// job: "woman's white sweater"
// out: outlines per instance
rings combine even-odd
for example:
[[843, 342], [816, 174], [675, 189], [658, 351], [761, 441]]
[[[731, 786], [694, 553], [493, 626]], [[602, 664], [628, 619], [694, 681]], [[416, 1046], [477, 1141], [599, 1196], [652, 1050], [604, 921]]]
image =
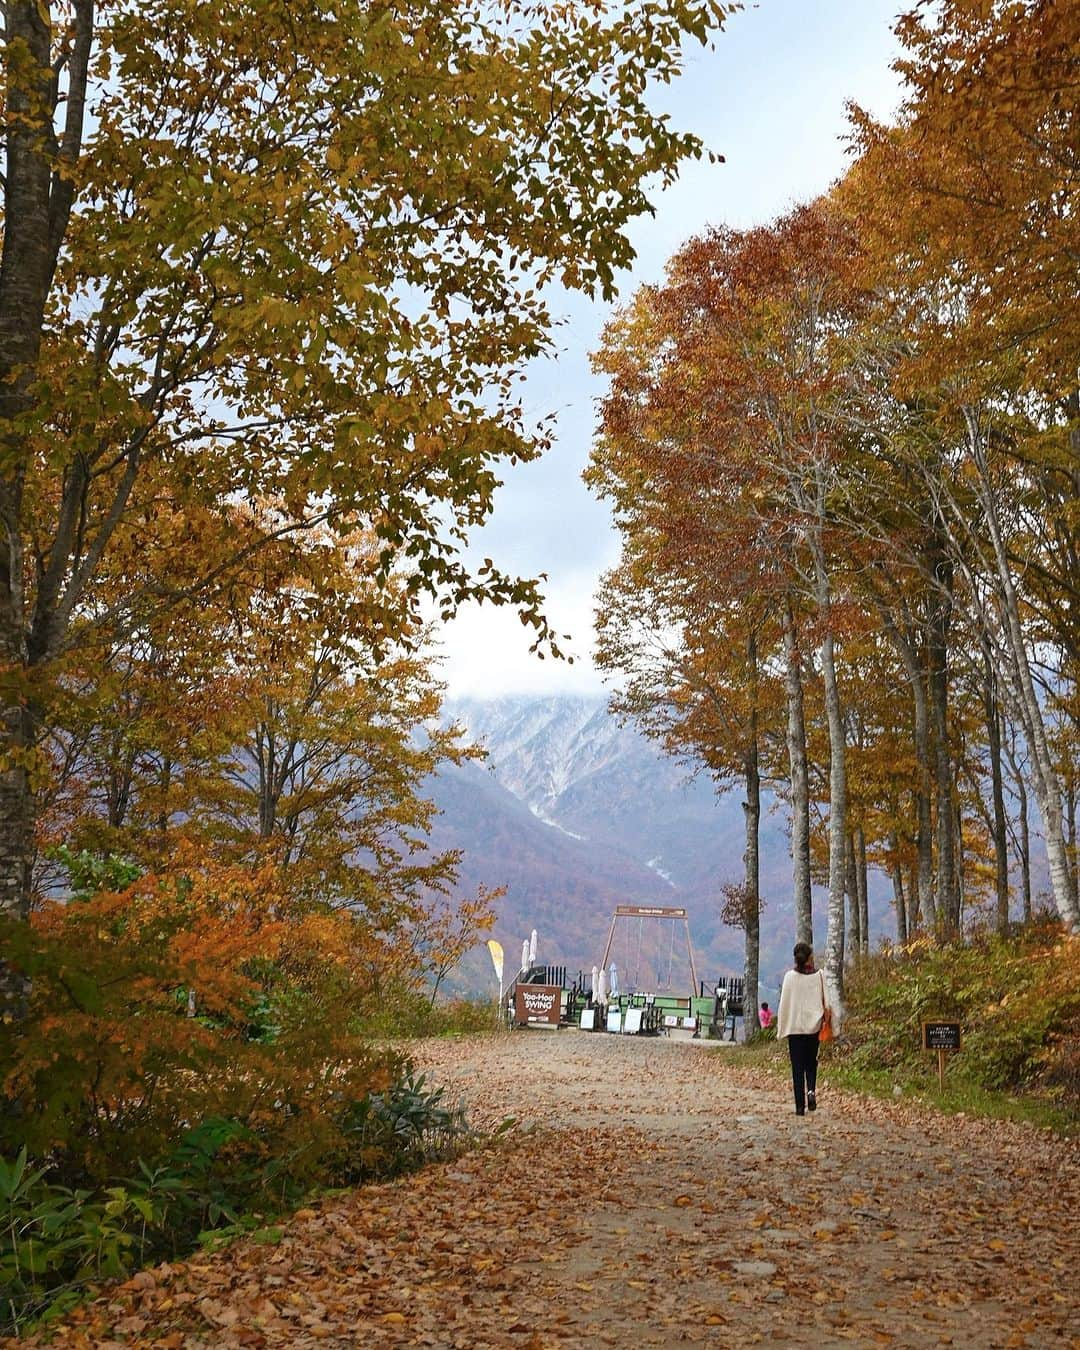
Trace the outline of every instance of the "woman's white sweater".
[[794, 1034], [815, 1035], [820, 1029], [826, 1004], [823, 975], [817, 971], [805, 974], [790, 969], [784, 976], [777, 1016], [777, 1036], [781, 1038]]

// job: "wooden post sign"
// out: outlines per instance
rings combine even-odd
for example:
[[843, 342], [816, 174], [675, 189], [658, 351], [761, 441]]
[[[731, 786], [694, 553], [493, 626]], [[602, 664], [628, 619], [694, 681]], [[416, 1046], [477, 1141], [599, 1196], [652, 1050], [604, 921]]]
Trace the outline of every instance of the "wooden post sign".
[[519, 1025], [537, 1024], [558, 1026], [560, 1021], [562, 988], [557, 986], [518, 984], [515, 993], [515, 1022]]
[[962, 1041], [961, 1034], [961, 1024], [956, 1021], [934, 1020], [924, 1020], [922, 1024], [923, 1050], [936, 1050], [938, 1059], [939, 1091], [943, 1086], [945, 1051], [960, 1050]]

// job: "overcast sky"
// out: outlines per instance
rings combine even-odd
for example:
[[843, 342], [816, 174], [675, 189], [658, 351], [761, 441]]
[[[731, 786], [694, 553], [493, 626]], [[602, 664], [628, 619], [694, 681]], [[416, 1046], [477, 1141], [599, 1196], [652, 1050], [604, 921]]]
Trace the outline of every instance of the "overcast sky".
[[[654, 107], [671, 112], [676, 127], [693, 132], [727, 160], [724, 164], [689, 163], [675, 186], [653, 198], [657, 215], [641, 219], [631, 230], [638, 261], [618, 284], [623, 301], [641, 284], [661, 280], [665, 261], [690, 237], [714, 223], [745, 227], [764, 222], [826, 189], [844, 170], [845, 103], [849, 98], [887, 119], [899, 103], [899, 83], [890, 66], [898, 48], [891, 30], [901, 0], [763, 0], [732, 17], [711, 51], [690, 47], [685, 74], [677, 85], [655, 91]], [[595, 428], [595, 405], [604, 385], [590, 374], [589, 358], [612, 307], [574, 296], [554, 305], [565, 321], [557, 334], [558, 356], [532, 367], [526, 388], [526, 411], [534, 417], [557, 413], [556, 444], [539, 462], [506, 470], [491, 522], [474, 536], [471, 555], [491, 557], [506, 571], [526, 576], [547, 573], [548, 616], [557, 632], [573, 634], [574, 665], [539, 660], [528, 652], [530, 633], [510, 610], [471, 606], [442, 630], [443, 672], [451, 696], [483, 697], [511, 693], [598, 692], [604, 687], [591, 662], [593, 598], [601, 572], [618, 560], [618, 540], [606, 508], [592, 498], [581, 481]]]

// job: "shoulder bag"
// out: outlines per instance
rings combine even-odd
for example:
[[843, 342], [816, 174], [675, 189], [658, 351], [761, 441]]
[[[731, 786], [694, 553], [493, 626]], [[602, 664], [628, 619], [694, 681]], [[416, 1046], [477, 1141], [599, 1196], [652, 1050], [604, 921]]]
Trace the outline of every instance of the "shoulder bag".
[[832, 1025], [832, 1012], [826, 1000], [824, 978], [823, 973], [819, 972], [821, 983], [823, 1006], [823, 1019], [818, 1034], [818, 1042], [825, 1043], [834, 1039], [834, 1033]]

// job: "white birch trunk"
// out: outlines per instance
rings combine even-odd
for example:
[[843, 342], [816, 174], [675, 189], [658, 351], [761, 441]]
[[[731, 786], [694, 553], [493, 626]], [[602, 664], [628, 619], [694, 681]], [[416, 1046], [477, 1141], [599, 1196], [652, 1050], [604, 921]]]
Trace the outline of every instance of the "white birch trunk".
[[813, 562], [817, 607], [826, 632], [820, 649], [830, 752], [829, 851], [829, 884], [824, 974], [829, 1001], [838, 1028], [843, 1015], [843, 976], [845, 921], [847, 807], [846, 742], [836, 670], [833, 635], [831, 631], [831, 592], [821, 533], [825, 512], [825, 490], [823, 470], [819, 464], [816, 475], [816, 522], [808, 531]]
[[809, 794], [801, 662], [796, 636], [793, 609], [789, 598], [784, 601], [784, 616], [785, 682], [787, 703], [787, 745], [789, 761], [791, 808], [791, 840], [796, 939], [813, 947], [812, 901], [809, 848]]
[[1063, 826], [1062, 789], [1054, 763], [1042, 710], [1037, 696], [1020, 615], [1018, 596], [1005, 543], [996, 499], [988, 471], [981, 429], [973, 410], [965, 411], [970, 446], [978, 472], [978, 491], [993, 552], [995, 571], [994, 582], [1003, 621], [1003, 631], [1012, 677], [1010, 681], [1032, 759], [1032, 786], [1042, 821], [1053, 896], [1059, 915], [1070, 930], [1080, 929], [1080, 915], [1072, 894]]

